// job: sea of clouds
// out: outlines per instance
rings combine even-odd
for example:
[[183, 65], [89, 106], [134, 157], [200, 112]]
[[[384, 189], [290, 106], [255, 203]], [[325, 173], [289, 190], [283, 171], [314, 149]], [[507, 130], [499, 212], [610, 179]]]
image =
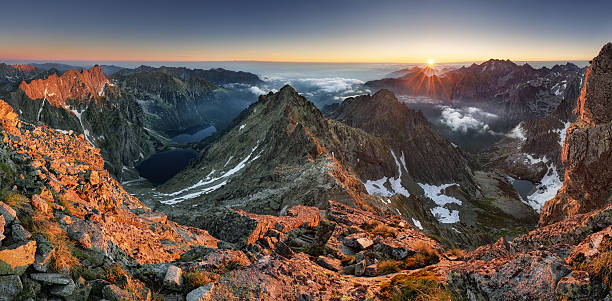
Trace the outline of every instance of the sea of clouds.
[[264, 83], [258, 85], [228, 84], [223, 87], [236, 90], [241, 90], [250, 92], [254, 98], [254, 102], [258, 96], [267, 94], [270, 92], [276, 92], [285, 85], [290, 85], [300, 94], [320, 107], [342, 101], [347, 98], [371, 93], [371, 91], [363, 86], [364, 81], [352, 78], [334, 77], [325, 77], [317, 78], [313, 77], [297, 78], [292, 78], [276, 76], [263, 77]]

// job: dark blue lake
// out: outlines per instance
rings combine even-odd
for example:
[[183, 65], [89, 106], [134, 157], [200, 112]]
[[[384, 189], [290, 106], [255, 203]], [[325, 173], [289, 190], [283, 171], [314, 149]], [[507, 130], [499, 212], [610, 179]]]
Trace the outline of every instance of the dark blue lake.
[[198, 142], [211, 135], [215, 133], [218, 130], [213, 126], [208, 126], [204, 128], [192, 133], [188, 132], [185, 132], [178, 135], [174, 136], [171, 138], [174, 142], [182, 144], [192, 143], [194, 142]]
[[145, 160], [138, 166], [136, 168], [141, 176], [153, 183], [157, 184], [161, 184], [168, 180], [186, 167], [191, 160], [197, 156], [196, 152], [191, 150], [177, 149], [178, 150], [173, 150], [157, 153]]
[[526, 200], [528, 195], [532, 193], [535, 186], [531, 181], [525, 180], [520, 180], [516, 179], [512, 184], [515, 189], [524, 200]]

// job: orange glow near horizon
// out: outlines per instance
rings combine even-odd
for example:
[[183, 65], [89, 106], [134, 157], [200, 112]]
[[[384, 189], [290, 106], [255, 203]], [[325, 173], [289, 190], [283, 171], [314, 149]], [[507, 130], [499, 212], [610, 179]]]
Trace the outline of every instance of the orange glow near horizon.
[[[425, 62], [430, 65], [439, 63], [479, 62], [494, 58], [518, 61], [561, 61], [590, 60], [588, 56], [583, 57], [578, 50], [563, 53], [558, 50], [548, 52], [549, 56], [543, 57], [535, 49], [530, 51], [506, 49], [495, 49], [488, 45], [480, 48], [457, 46], [451, 47], [446, 43], [423, 45], [400, 44], [395, 47], [384, 47], [380, 45], [374, 45], [357, 49], [349, 46], [321, 45], [306, 47], [279, 47], [271, 51], [266, 45], [255, 44], [249, 49], [232, 47], [232, 43], [212, 45], [183, 45], [176, 47], [148, 47], [147, 43], [136, 45], [119, 44], [115, 45], [92, 43], [76, 43], [76, 41], [67, 41], [67, 43], [54, 43], [44, 44], [14, 43], [0, 49], [0, 61], [78, 61], [101, 62], [183, 62], [214, 61], [245, 61], [315, 63], [411, 63]], [[405, 53], [403, 49], [411, 49], [411, 53]], [[453, 49], [450, 53], [447, 49]]]
[[[509, 59], [513, 61], [574, 61], [587, 60], [591, 58], [572, 55], [565, 56], [560, 53], [553, 53], [548, 57], [539, 56], [534, 53], [527, 54], [517, 52], [489, 50], [485, 49], [478, 55], [471, 51], [462, 51], [458, 49], [452, 53], [442, 51], [447, 47], [420, 49], [411, 55], [400, 56], [390, 49], [382, 49], [376, 48], [359, 50], [352, 52], [348, 49], [302, 49], [297, 51], [288, 49], [284, 49], [273, 52], [262, 49], [247, 50], [233, 49], [225, 51], [225, 49], [211, 49], [190, 47], [186, 46], [181, 49], [142, 49], [134, 47], [121, 47], [115, 48], [107, 46], [95, 47], [97, 46], [65, 47], [61, 45], [47, 45], [43, 48], [12, 45], [13, 49], [0, 49], [0, 61], [79, 61], [104, 62], [172, 62], [225, 61], [297, 62], [301, 63], [411, 63], [425, 62], [430, 66], [439, 63], [479, 62], [494, 58], [501, 59]], [[435, 60], [423, 54], [427, 52], [435, 52], [436, 56]]]

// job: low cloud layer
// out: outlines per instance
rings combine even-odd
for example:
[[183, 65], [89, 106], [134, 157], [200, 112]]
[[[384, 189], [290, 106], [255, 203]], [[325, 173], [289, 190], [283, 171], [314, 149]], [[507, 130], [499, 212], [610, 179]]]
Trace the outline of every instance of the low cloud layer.
[[339, 77], [332, 78], [310, 78], [300, 79], [296, 80], [296, 81], [319, 88], [322, 92], [327, 93], [336, 93], [341, 92], [352, 89], [354, 85], [360, 85], [364, 83], [363, 81], [356, 79], [343, 78]]
[[491, 130], [486, 121], [499, 118], [498, 115], [487, 112], [475, 107], [459, 108], [455, 108], [447, 106], [438, 106], [441, 110], [440, 123], [448, 127], [453, 131], [465, 134], [469, 132], [475, 132], [485, 134], [497, 135], [497, 133]]

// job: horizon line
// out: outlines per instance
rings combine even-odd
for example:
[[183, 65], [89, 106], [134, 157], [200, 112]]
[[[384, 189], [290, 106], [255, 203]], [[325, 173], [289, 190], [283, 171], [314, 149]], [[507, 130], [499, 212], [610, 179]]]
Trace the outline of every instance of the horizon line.
[[[224, 62], [279, 63], [312, 64], [427, 64], [426, 61], [415, 62], [401, 61], [307, 61], [275, 60], [253, 60], [247, 59], [243, 60], [239, 59], [235, 60], [98, 60], [60, 59], [14, 59], [0, 58], [0, 61], [7, 62], [12, 61], [38, 63], [42, 62], [57, 63], [67, 62], [84, 63], [93, 63], [97, 62], [104, 63], [202, 63], [215, 62], [219, 63]], [[521, 59], [493, 58], [488, 59], [470, 60], [464, 60], [435, 62], [435, 64], [451, 64], [483, 62], [491, 60], [509, 60], [513, 62], [558, 62], [589, 61], [593, 58], [567, 59], [537, 59], [533, 60]]]

